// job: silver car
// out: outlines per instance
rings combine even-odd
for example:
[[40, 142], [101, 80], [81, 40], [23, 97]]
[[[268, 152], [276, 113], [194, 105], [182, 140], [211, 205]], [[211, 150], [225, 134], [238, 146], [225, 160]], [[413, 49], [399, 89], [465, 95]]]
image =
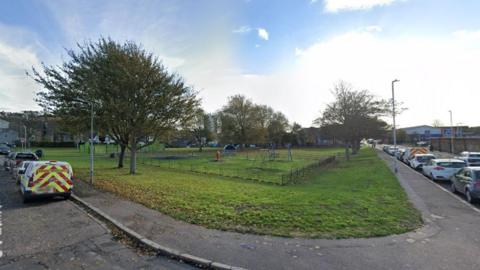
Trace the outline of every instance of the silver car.
[[467, 201], [471, 203], [478, 201], [480, 198], [480, 167], [465, 167], [456, 174], [452, 176], [451, 181], [452, 182], [451, 187], [451, 191], [455, 193], [457, 192], [461, 193], [465, 195]]

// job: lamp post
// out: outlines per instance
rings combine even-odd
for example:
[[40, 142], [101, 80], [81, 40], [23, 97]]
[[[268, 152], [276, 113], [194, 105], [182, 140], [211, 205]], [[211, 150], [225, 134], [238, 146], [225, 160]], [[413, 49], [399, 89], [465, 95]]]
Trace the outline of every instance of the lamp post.
[[26, 125], [23, 125], [24, 129], [24, 151], [28, 150], [27, 149], [27, 129]]
[[91, 115], [90, 128], [91, 126], [90, 135], [90, 184], [93, 185], [94, 169], [94, 141], [93, 143], [94, 137], [94, 132], [93, 128], [94, 120], [94, 114], [93, 101], [91, 104]]
[[451, 130], [450, 134], [451, 142], [451, 153], [453, 156], [454, 152], [454, 132], [453, 121], [452, 110], [449, 110], [450, 116], [450, 122]]
[[[395, 98], [394, 84], [400, 80], [396, 79], [392, 81], [392, 105], [393, 123], [393, 136], [394, 148], [396, 152], [397, 147], [396, 132], [396, 121], [395, 117], [396, 117]], [[398, 171], [397, 162], [395, 157], [394, 156], [393, 162], [394, 168], [394, 172], [397, 173]]]

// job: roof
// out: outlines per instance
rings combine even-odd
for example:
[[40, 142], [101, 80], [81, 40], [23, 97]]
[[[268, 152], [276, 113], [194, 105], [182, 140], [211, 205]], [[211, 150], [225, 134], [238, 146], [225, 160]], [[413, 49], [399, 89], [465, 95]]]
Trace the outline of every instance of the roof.
[[439, 127], [435, 127], [428, 125], [417, 125], [419, 126], [414, 126], [408, 127], [398, 128], [402, 130], [405, 129], [421, 128], [437, 128]]
[[71, 165], [67, 162], [63, 161], [31, 161], [35, 163], [35, 165], [49, 164], [62, 165]]
[[463, 160], [455, 159], [435, 159], [435, 161], [440, 162], [459, 162], [464, 163], [464, 161]]
[[[450, 126], [440, 126], [437, 128], [444, 129], [449, 129], [452, 127]], [[470, 126], [454, 126], [454, 128], [467, 128]]]

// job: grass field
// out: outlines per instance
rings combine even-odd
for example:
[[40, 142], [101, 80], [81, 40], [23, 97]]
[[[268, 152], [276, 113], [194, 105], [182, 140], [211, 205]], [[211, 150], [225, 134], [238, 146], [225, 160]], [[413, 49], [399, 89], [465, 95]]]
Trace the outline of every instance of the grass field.
[[[128, 168], [122, 169], [113, 168], [115, 161], [106, 159], [104, 155], [97, 153], [98, 159], [96, 163], [96, 186], [181, 220], [211, 228], [234, 231], [294, 237], [335, 238], [364, 237], [382, 236], [410, 231], [422, 225], [420, 215], [407, 200], [406, 195], [393, 175], [372, 149], [362, 149], [360, 153], [349, 162], [342, 161], [316, 169], [308, 175], [308, 180], [296, 185], [280, 186], [263, 184], [224, 177], [199, 174], [144, 164], [139, 164], [139, 174], [132, 176], [128, 174]], [[63, 159], [72, 163], [78, 177], [87, 180], [88, 170], [88, 160], [71, 150], [60, 149], [54, 150], [46, 150], [48, 159]], [[322, 155], [331, 150], [318, 149], [309, 154]]]
[[[215, 158], [215, 151], [211, 151], [207, 150], [201, 153], [193, 149], [189, 152], [178, 150], [174, 150], [158, 153], [145, 153], [140, 155], [139, 161], [143, 163], [181, 171], [196, 172], [221, 176], [238, 177], [243, 179], [276, 184], [285, 184], [297, 179], [304, 168], [332, 156], [336, 155], [341, 150], [337, 148], [330, 148], [319, 151], [315, 151], [304, 149], [296, 149], [292, 150], [292, 159], [288, 160], [288, 151], [284, 149], [276, 150], [274, 155], [270, 155], [267, 150], [252, 150], [244, 151], [232, 154], [222, 155], [218, 162]], [[176, 153], [172, 151], [181, 151]]]
[[[337, 148], [317, 149], [296, 149], [292, 150], [292, 160], [288, 160], [288, 151], [284, 149], [276, 150], [274, 158], [271, 158], [266, 150], [253, 150], [243, 151], [232, 154], [222, 154], [220, 160], [216, 162], [215, 155], [218, 148], [207, 148], [201, 153], [195, 148], [170, 148], [163, 151], [145, 152], [139, 152], [137, 159], [138, 163], [142, 165], [149, 165], [177, 171], [192, 172], [221, 176], [240, 178], [246, 180], [254, 180], [260, 182], [276, 184], [286, 184], [301, 178], [305, 172], [303, 170], [308, 166], [323, 160], [340, 152], [341, 150]], [[70, 160], [76, 168], [87, 168], [89, 165], [89, 159], [88, 152], [83, 148], [79, 150], [73, 149], [51, 148], [45, 150], [45, 159], [57, 159]], [[102, 168], [114, 167], [116, 163], [116, 159], [109, 158], [109, 153], [116, 152], [116, 146], [111, 145], [107, 146], [101, 145], [95, 148], [95, 167]], [[125, 164], [128, 167], [129, 155], [127, 152]]]

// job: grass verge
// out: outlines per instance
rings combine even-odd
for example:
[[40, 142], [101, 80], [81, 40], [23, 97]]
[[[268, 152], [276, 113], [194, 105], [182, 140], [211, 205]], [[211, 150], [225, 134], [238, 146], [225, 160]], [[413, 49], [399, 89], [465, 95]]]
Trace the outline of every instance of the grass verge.
[[[292, 237], [329, 238], [372, 237], [403, 233], [418, 228], [421, 224], [420, 213], [410, 204], [405, 193], [392, 173], [371, 149], [362, 149], [360, 153], [349, 162], [340, 162], [315, 170], [309, 175], [310, 179], [298, 185], [284, 186], [273, 186], [213, 176], [208, 176], [172, 170], [146, 165], [140, 165], [138, 174], [133, 176], [128, 174], [128, 169], [116, 169], [106, 166], [99, 166], [96, 171], [96, 186], [181, 220], [211, 228], [233, 231]], [[84, 166], [77, 166], [77, 176], [87, 179], [88, 171]]]

